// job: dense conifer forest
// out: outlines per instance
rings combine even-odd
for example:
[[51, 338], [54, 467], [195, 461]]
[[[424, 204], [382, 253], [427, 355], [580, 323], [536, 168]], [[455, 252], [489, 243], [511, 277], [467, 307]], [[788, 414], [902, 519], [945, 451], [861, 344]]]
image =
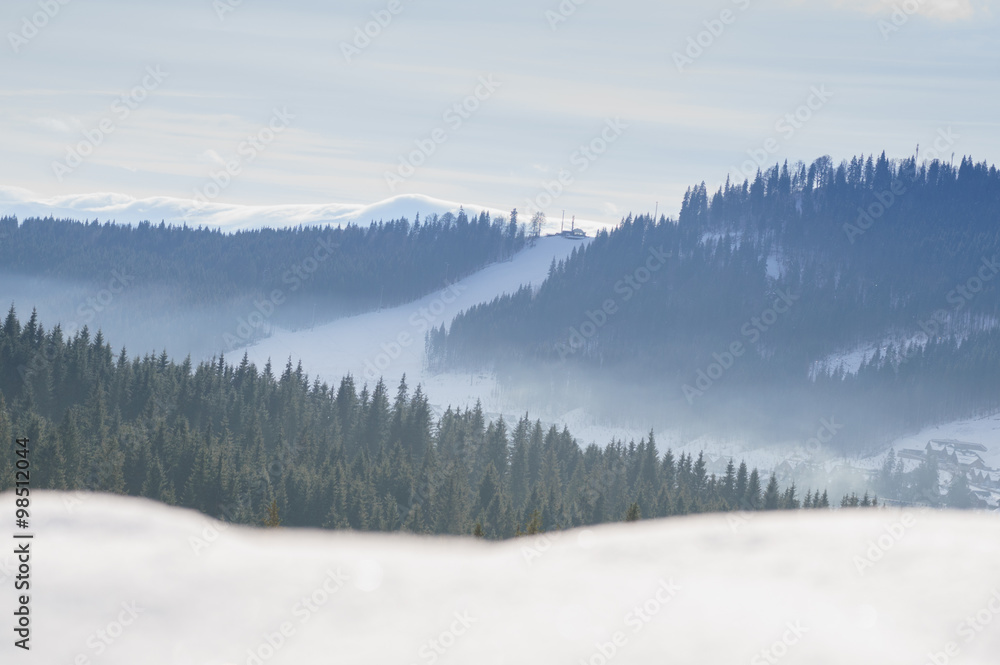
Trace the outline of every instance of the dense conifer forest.
[[[310, 379], [300, 367], [258, 368], [244, 360], [236, 365], [219, 358], [193, 366], [189, 359], [177, 364], [164, 355], [129, 356], [124, 349], [116, 354], [99, 331], [94, 337], [86, 329], [67, 339], [58, 327], [45, 331], [34, 315], [23, 325], [12, 308], [0, 329], [0, 441], [26, 436], [33, 442], [32, 488], [94, 490], [146, 497], [239, 523], [351, 529], [446, 534], [474, 534], [497, 538], [605, 522], [706, 512], [829, 507], [827, 494], [779, 486], [776, 478], [731, 462], [724, 475], [708, 474], [705, 456], [658, 454], [653, 433], [639, 441], [581, 448], [570, 433], [524, 417], [513, 424], [487, 419], [480, 408], [447, 410], [436, 418], [421, 388], [358, 385], [348, 376], [335, 388]], [[13, 477], [10, 456], [0, 457], [0, 491], [9, 487]]]
[[273, 322], [292, 328], [380, 307], [402, 304], [439, 289], [495, 261], [505, 260], [522, 248], [526, 238], [515, 216], [491, 218], [487, 212], [471, 218], [462, 211], [410, 222], [406, 218], [360, 226], [263, 229], [226, 233], [211, 229], [142, 222], [138, 226], [50, 219], [0, 219], [0, 265], [5, 273], [20, 276], [57, 278], [66, 282], [104, 285], [114, 272], [127, 275], [129, 282], [156, 294], [157, 307], [194, 308], [232, 311], [229, 321], [263, 308]]
[[[524, 289], [461, 313], [448, 330], [435, 329], [428, 339], [429, 356], [435, 368], [489, 368], [513, 389], [541, 382], [539, 393], [581, 394], [588, 383], [633, 387], [628, 401], [653, 400], [676, 421], [707, 421], [744, 429], [749, 421], [783, 423], [781, 434], [804, 439], [820, 418], [836, 413], [848, 424], [834, 445], [845, 451], [875, 448], [894, 433], [937, 421], [1000, 408], [1000, 175], [994, 167], [963, 159], [958, 167], [938, 161], [918, 164], [916, 158], [891, 162], [884, 156], [857, 157], [836, 166], [826, 157], [809, 165], [776, 165], [749, 182], [727, 183], [712, 195], [703, 184], [689, 190], [677, 220], [633, 215], [557, 264], [539, 290]], [[845, 368], [839, 358], [867, 344], [873, 348], [859, 368]], [[603, 397], [585, 406], [599, 409]]]

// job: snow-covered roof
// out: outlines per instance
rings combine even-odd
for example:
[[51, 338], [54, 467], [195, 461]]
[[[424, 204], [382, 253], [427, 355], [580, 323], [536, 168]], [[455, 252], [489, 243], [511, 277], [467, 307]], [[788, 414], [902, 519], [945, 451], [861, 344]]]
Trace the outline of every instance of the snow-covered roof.
[[951, 447], [957, 450], [986, 452], [989, 450], [985, 445], [977, 443], [966, 442], [953, 439], [933, 439], [930, 443], [945, 447]]
[[985, 464], [982, 459], [978, 454], [967, 452], [955, 452], [954, 454], [959, 465], [969, 467], [967, 466], [979, 465], [984, 466]]

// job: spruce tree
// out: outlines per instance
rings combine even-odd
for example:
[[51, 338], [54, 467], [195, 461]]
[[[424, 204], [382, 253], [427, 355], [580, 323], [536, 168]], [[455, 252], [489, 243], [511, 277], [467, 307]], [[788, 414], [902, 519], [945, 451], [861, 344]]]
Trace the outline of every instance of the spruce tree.
[[949, 508], [958, 509], [969, 509], [973, 507], [974, 503], [974, 498], [966, 476], [964, 473], [959, 472], [954, 474], [951, 482], [949, 486], [945, 502]]
[[281, 519], [279, 513], [278, 505], [276, 499], [272, 499], [272, 500], [268, 507], [267, 515], [264, 521], [264, 526], [270, 528], [275, 528], [281, 526]]
[[743, 505], [745, 510], [758, 510], [761, 506], [761, 487], [758, 469], [754, 468], [750, 474], [743, 500]]
[[780, 498], [778, 484], [776, 474], [772, 473], [763, 497], [763, 510], [777, 510], [779, 507]]

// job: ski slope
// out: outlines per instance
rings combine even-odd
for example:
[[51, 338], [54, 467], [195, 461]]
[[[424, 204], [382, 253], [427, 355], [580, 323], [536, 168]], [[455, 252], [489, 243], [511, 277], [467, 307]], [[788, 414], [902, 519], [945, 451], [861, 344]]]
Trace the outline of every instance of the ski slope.
[[339, 382], [342, 377], [351, 374], [361, 383], [374, 384], [381, 375], [393, 390], [404, 374], [412, 389], [420, 382], [438, 410], [451, 405], [466, 407], [480, 398], [490, 413], [518, 413], [520, 407], [507, 409], [497, 397], [496, 382], [489, 376], [461, 374], [432, 375], [425, 371], [424, 335], [427, 331], [442, 324], [447, 327], [457, 314], [477, 304], [487, 302], [505, 293], [513, 293], [523, 285], [539, 286], [547, 275], [551, 262], [565, 258], [576, 248], [584, 246], [588, 240], [571, 240], [558, 237], [542, 237], [535, 246], [522, 251], [510, 261], [491, 265], [460, 281], [407, 305], [345, 318], [307, 330], [295, 331], [279, 330], [247, 351], [251, 361], [261, 367], [270, 359], [274, 366], [283, 366], [288, 357], [295, 363], [300, 360], [308, 373], [330, 383]]
[[[33, 495], [32, 640], [29, 654], [12, 649], [12, 559], [7, 546], [0, 556], [0, 613], [5, 619], [2, 662], [47, 665], [306, 665], [317, 663], [392, 665], [488, 663], [513, 665], [777, 663], [819, 665], [922, 665], [928, 662], [995, 665], [1000, 644], [1000, 522], [986, 514], [899, 512], [888, 510], [719, 515], [603, 526], [494, 544], [456, 538], [235, 528], [188, 512], [133, 498], [40, 492]], [[13, 495], [0, 495], [0, 520], [13, 524]]]

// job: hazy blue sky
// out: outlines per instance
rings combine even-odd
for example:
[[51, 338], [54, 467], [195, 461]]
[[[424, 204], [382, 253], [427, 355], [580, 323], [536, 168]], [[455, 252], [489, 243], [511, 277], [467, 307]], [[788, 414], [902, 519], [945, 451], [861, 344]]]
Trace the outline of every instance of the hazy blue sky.
[[[705, 1], [511, 0], [500, 3], [418, 0], [347, 2], [236, 0], [177, 0], [161, 3], [109, 0], [6, 0], [1, 18], [5, 39], [0, 51], [0, 185], [26, 188], [43, 196], [100, 192], [193, 198], [197, 192], [211, 201], [251, 204], [370, 202], [412, 192], [503, 209], [526, 209], [563, 170], [562, 195], [540, 201], [551, 218], [561, 211], [608, 222], [631, 210], [675, 212], [686, 186], [704, 180], [713, 188], [767, 145], [767, 162], [886, 151], [894, 158], [908, 155], [950, 128], [955, 152], [991, 162], [1000, 159], [997, 82], [1000, 60], [996, 1], [716, 0]], [[411, 176], [390, 187], [385, 176], [437, 128], [443, 141]], [[366, 47], [344, 54], [375, 12], [386, 24]], [[208, 177], [238, 159], [231, 185], [214, 190]], [[608, 149], [593, 160], [576, 151], [603, 134]], [[448, 110], [478, 91], [480, 95], [465, 118]], [[270, 124], [281, 131], [253, 145], [240, 143]], [[66, 151], [100, 141], [79, 166]], [[796, 109], [805, 122], [775, 124]], [[698, 55], [679, 68], [674, 54]], [[121, 98], [146, 81], [134, 100]]]

